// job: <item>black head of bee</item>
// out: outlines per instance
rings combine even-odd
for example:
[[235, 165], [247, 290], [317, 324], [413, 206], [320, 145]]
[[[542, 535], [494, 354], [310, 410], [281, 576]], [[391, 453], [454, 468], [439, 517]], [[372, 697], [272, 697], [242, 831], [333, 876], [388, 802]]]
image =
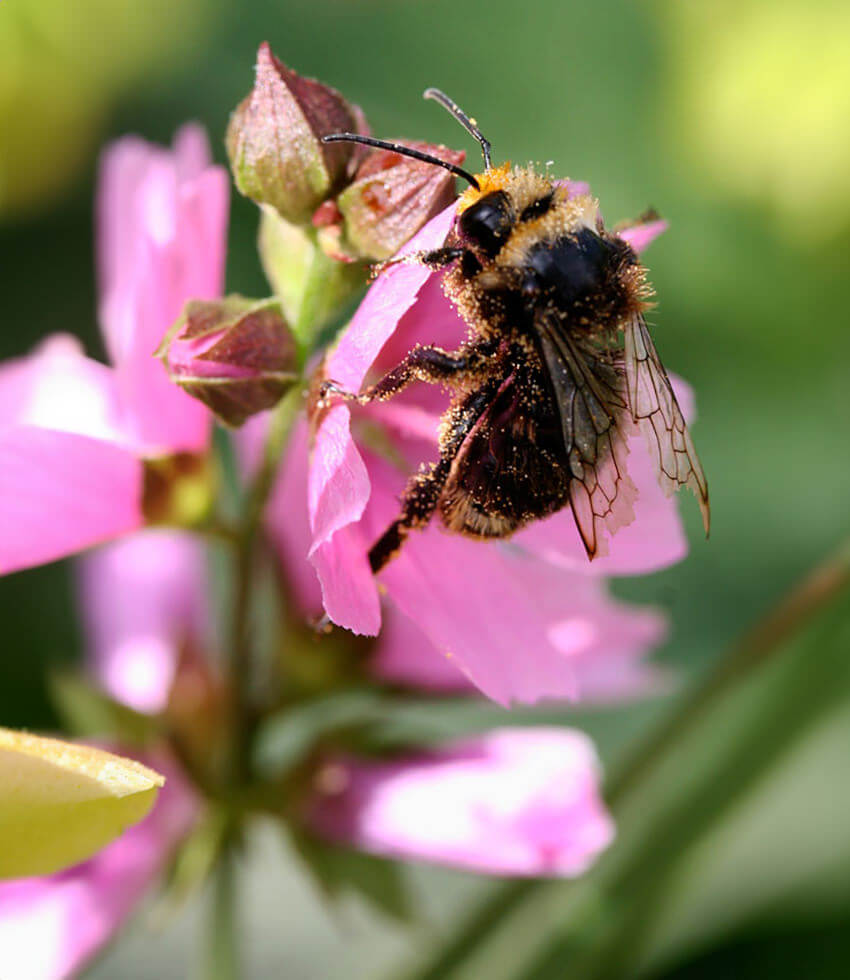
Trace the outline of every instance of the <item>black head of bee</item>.
[[495, 191], [485, 195], [463, 212], [459, 220], [459, 228], [462, 235], [476, 250], [491, 258], [496, 256], [509, 236], [514, 221], [512, 207], [507, 194], [503, 191]]

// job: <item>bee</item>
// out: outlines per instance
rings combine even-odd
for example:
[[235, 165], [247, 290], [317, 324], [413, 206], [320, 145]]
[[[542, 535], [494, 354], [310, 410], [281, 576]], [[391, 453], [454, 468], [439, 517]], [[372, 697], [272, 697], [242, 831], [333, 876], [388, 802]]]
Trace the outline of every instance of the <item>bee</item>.
[[411, 478], [401, 501], [401, 513], [371, 548], [368, 558], [376, 574], [396, 555], [410, 531], [425, 526], [436, 512], [448, 530], [476, 538], [506, 538], [523, 527], [569, 505], [589, 559], [606, 552], [605, 536], [632, 522], [637, 491], [627, 472], [628, 438], [639, 428], [645, 433], [663, 490], [670, 495], [686, 484], [697, 496], [707, 535], [710, 515], [707, 482], [677, 400], [645, 322], [652, 294], [644, 269], [631, 245], [605, 228], [595, 199], [530, 168], [491, 165], [491, 147], [474, 122], [445, 93], [429, 88], [424, 95], [441, 103], [481, 146], [485, 171], [477, 174], [410, 147], [349, 132], [324, 136], [326, 142], [347, 140], [391, 150], [447, 169], [470, 185], [458, 198], [456, 223], [442, 247], [406, 258], [442, 272], [442, 288], [470, 329], [467, 341], [454, 352], [431, 346], [415, 346], [395, 368], [361, 393], [344, 392], [331, 380], [321, 384], [320, 402], [336, 397], [363, 402], [388, 399], [416, 380], [439, 384], [453, 392], [450, 404], [440, 423], [439, 461]]

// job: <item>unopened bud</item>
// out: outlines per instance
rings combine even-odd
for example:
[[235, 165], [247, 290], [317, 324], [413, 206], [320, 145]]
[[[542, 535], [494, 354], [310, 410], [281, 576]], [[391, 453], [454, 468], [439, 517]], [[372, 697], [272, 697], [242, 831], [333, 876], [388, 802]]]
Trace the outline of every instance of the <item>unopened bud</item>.
[[235, 295], [212, 301], [191, 300], [186, 304], [180, 318], [164, 340], [159, 352], [172, 379], [190, 394], [202, 401], [225, 423], [232, 426], [241, 425], [247, 418], [276, 404], [296, 378], [296, 344], [276, 300], [255, 301]]
[[[437, 166], [380, 148], [368, 154], [359, 165], [353, 181], [337, 198], [337, 205], [344, 219], [344, 238], [358, 255], [368, 259], [379, 260], [391, 257], [431, 218], [449, 205], [455, 197], [454, 177], [451, 173]], [[456, 165], [463, 163], [465, 153], [416, 141], [401, 141], [403, 145], [425, 152]]]
[[255, 85], [251, 93], [232, 114], [226, 142], [236, 186], [245, 195], [260, 204], [270, 204], [286, 220], [299, 224], [307, 224], [316, 208], [342, 187], [356, 150], [354, 144], [342, 142], [322, 144], [321, 137], [330, 133], [362, 129], [365, 124], [361, 113], [334, 90], [314, 80], [301, 77], [289, 69], [273, 55], [268, 44], [263, 42], [258, 51]]

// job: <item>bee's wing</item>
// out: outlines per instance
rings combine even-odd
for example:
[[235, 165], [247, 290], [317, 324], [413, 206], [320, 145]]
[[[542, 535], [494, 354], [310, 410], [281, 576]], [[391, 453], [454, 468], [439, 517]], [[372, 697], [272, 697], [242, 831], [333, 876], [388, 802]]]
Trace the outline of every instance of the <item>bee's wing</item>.
[[706, 534], [710, 526], [710, 511], [707, 481], [673, 390], [642, 315], [631, 317], [624, 330], [624, 352], [628, 399], [632, 416], [642, 429], [657, 467], [659, 483], [668, 497], [685, 485], [689, 486], [699, 502]]
[[544, 316], [538, 319], [536, 325], [544, 360], [555, 391], [570, 474], [570, 501], [575, 520], [589, 558], [605, 553], [605, 540], [601, 532], [604, 525], [611, 534], [634, 520], [633, 504], [638, 493], [626, 470], [627, 438], [633, 426], [628, 414], [628, 403], [622, 366], [599, 353], [586, 349], [568, 337], [556, 322]]

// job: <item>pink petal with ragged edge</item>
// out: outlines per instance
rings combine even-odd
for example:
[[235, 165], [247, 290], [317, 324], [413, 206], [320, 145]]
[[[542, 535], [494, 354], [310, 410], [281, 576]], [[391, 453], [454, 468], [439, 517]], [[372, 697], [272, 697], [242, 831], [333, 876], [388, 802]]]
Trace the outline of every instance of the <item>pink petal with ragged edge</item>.
[[615, 828], [600, 796], [598, 764], [591, 741], [580, 732], [554, 728], [496, 729], [485, 736], [447, 746], [433, 753], [383, 763], [345, 759], [335, 760], [332, 789], [317, 795], [308, 817], [315, 832], [332, 840], [394, 858], [431, 861], [491, 874], [527, 876], [575, 876], [583, 873], [612, 841]]
[[618, 232], [619, 237], [628, 242], [637, 253], [644, 251], [652, 242], [669, 228], [669, 224], [666, 220], [660, 219], [654, 221], [643, 223]]
[[[514, 536], [513, 541], [519, 546], [564, 567], [600, 576], [636, 575], [658, 571], [680, 561], [687, 555], [688, 545], [675, 498], [666, 497], [659, 484], [656, 470], [642, 434], [636, 433], [629, 441], [628, 472], [638, 491], [634, 522], [608, 538], [608, 554], [589, 562], [570, 510], [566, 508], [549, 518], [534, 523]], [[689, 385], [674, 374], [671, 379], [676, 395], [686, 419], [690, 422], [695, 414], [693, 392]]]
[[367, 555], [369, 544], [357, 526], [349, 526], [337, 531], [332, 540], [323, 544], [312, 552], [311, 559], [321, 585], [323, 606], [331, 621], [360, 635], [373, 636], [379, 632], [381, 625], [381, 614], [377, 588], [372, 574]]
[[180, 132], [176, 153], [152, 147], [135, 138], [124, 139], [104, 154], [98, 210], [101, 249], [101, 318], [108, 349], [117, 370], [125, 415], [124, 426], [148, 452], [199, 451], [206, 447], [211, 423], [209, 411], [170, 382], [162, 364], [152, 355], [188, 298], [213, 298], [222, 292], [229, 188], [224, 168], [210, 167], [197, 172], [203, 156], [202, 133], [196, 128]]
[[88, 642], [87, 647], [90, 669], [107, 693], [138, 711], [154, 713], [165, 708], [182, 644], [192, 640], [200, 642], [205, 634], [208, 615], [206, 596], [205, 552], [202, 543], [190, 533], [152, 528], [94, 551], [80, 561], [80, 600]]
[[134, 455], [119, 446], [71, 433], [53, 431], [30, 426], [14, 426], [0, 431], [0, 574], [51, 561], [136, 529], [144, 522], [141, 510], [142, 465]]
[[169, 854], [190, 829], [197, 814], [197, 801], [180, 773], [170, 761], [161, 755], [143, 760], [168, 777], [150, 814], [90, 860], [53, 876], [0, 882], [0, 967], [7, 980], [58, 980], [75, 975], [115, 935], [165, 868]]

